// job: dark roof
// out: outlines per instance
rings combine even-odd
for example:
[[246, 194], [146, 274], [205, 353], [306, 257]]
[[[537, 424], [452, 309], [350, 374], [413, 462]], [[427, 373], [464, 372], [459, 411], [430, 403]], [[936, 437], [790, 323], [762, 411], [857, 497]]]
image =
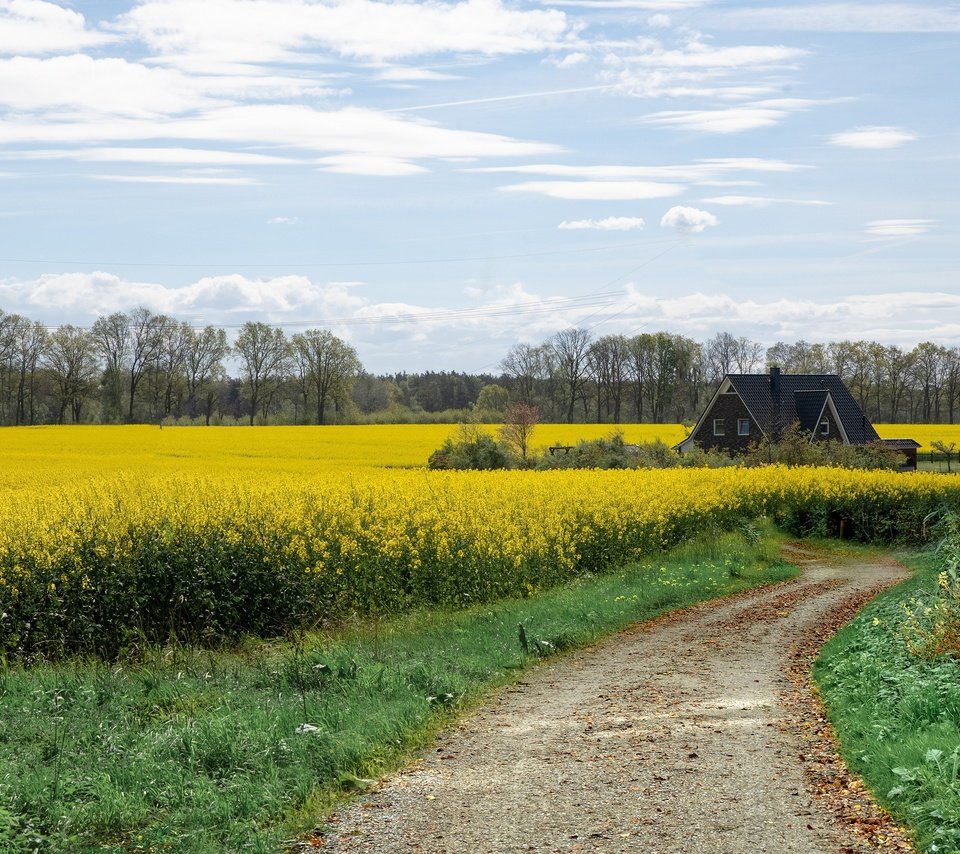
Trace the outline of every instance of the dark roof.
[[[839, 376], [831, 374], [779, 374], [779, 415], [770, 389], [775, 377], [769, 374], [731, 374], [727, 377], [764, 432], [769, 435], [773, 427], [776, 434], [797, 420], [805, 429], [812, 430], [816, 425], [815, 419], [820, 416], [828, 392], [850, 444], [867, 444], [880, 438]], [[806, 423], [814, 419], [812, 424]]]
[[883, 446], [898, 449], [905, 449], [920, 448], [921, 444], [915, 440], [908, 438], [891, 438], [879, 440]]
[[819, 424], [820, 417], [823, 412], [829, 392], [824, 389], [798, 391], [794, 393], [794, 401], [796, 416], [801, 428], [807, 431], [815, 431]]

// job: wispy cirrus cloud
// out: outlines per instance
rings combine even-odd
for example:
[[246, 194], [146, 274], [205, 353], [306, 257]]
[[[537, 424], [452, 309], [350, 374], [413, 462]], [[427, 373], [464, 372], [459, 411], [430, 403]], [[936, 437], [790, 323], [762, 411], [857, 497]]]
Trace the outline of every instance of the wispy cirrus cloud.
[[43, 160], [70, 159], [85, 162], [122, 162], [126, 163], [187, 164], [217, 166], [260, 166], [293, 165], [311, 162], [307, 159], [249, 152], [194, 148], [170, 147], [148, 147], [134, 146], [129, 148], [117, 147], [105, 147], [62, 149], [24, 149], [0, 151], [0, 158], [28, 160]]
[[895, 238], [919, 236], [925, 234], [935, 227], [937, 221], [933, 219], [882, 219], [868, 222], [866, 228], [866, 233], [872, 237], [881, 238]]
[[896, 148], [906, 143], [918, 139], [917, 135], [911, 131], [891, 126], [863, 126], [839, 133], [834, 134], [828, 139], [831, 144], [844, 147], [859, 149], [887, 149]]
[[651, 181], [610, 181], [534, 181], [504, 186], [499, 189], [508, 192], [534, 193], [558, 199], [600, 201], [632, 201], [672, 197], [681, 194], [684, 188], [680, 185]]
[[869, 2], [807, 3], [791, 6], [772, 6], [730, 10], [711, 17], [711, 21], [719, 26], [763, 30], [784, 30], [836, 32], [907, 33], [953, 33], [960, 32], [960, 10], [948, 4], [932, 4], [920, 0], [910, 3]]
[[778, 204], [785, 204], [807, 206], [824, 206], [832, 204], [831, 202], [813, 199], [798, 199], [748, 195], [722, 195], [701, 199], [705, 203], [726, 206], [739, 206], [763, 208]]
[[558, 229], [567, 230], [627, 231], [644, 229], [645, 224], [644, 219], [637, 217], [610, 216], [602, 219], [587, 219], [568, 221], [563, 221], [558, 225]]
[[643, 116], [640, 121], [658, 126], [702, 133], [733, 134], [755, 129], [777, 125], [795, 113], [802, 112], [825, 102], [809, 99], [792, 98], [763, 100], [741, 105], [717, 109], [661, 111]]
[[90, 176], [96, 180], [119, 183], [142, 184], [154, 184], [228, 186], [246, 186], [258, 184], [257, 180], [251, 177], [239, 176], [205, 175], [175, 174], [165, 175], [97, 174]]

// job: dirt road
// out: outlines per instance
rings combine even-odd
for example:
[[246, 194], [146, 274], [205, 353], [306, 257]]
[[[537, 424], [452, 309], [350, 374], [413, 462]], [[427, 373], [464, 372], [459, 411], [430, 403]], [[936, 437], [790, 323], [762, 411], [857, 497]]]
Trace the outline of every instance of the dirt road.
[[[790, 558], [804, 567], [803, 576], [786, 584], [698, 607], [627, 632], [587, 650], [561, 657], [529, 673], [523, 683], [502, 692], [448, 733], [418, 761], [333, 818], [322, 850], [342, 852], [490, 852], [849, 852], [905, 849], [904, 838], [870, 811], [870, 803], [845, 807], [858, 823], [837, 818], [837, 786], [824, 785], [840, 772], [823, 768], [830, 743], [817, 743], [816, 706], [805, 686], [803, 658], [858, 605], [905, 574], [894, 561], [828, 558], [796, 548]], [[818, 787], [831, 790], [833, 800], [812, 794]], [[841, 790], [857, 795], [855, 781]]]

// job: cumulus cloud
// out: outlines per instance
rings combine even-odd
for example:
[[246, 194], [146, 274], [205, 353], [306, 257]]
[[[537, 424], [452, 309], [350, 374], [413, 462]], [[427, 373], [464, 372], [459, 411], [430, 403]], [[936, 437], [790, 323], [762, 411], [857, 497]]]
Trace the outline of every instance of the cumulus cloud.
[[832, 135], [829, 141], [834, 145], [858, 149], [889, 149], [898, 147], [906, 143], [917, 139], [917, 135], [913, 132], [896, 127], [888, 126], [865, 126]]
[[687, 234], [703, 232], [707, 227], [717, 226], [718, 218], [706, 211], [691, 207], [679, 206], [674, 206], [663, 215], [660, 225], [664, 227], [675, 227], [679, 232]]
[[557, 227], [562, 230], [589, 230], [612, 231], [626, 231], [643, 229], [645, 225], [644, 219], [637, 217], [610, 216], [603, 219], [587, 219], [561, 222]]
[[866, 231], [870, 236], [882, 238], [892, 238], [918, 236], [927, 233], [935, 226], [937, 221], [932, 219], [884, 219], [867, 222]]
[[669, 15], [661, 13], [658, 13], [650, 16], [647, 20], [647, 25], [656, 28], [667, 28], [671, 26], [671, 19]]
[[[96, 316], [140, 305], [198, 325], [213, 324], [235, 329], [247, 319], [285, 325], [288, 330], [312, 326], [328, 327], [354, 342], [366, 367], [376, 372], [408, 368], [436, 369], [437, 363], [459, 368], [474, 368], [500, 358], [516, 340], [538, 342], [562, 327], [580, 324], [586, 315], [603, 320], [605, 331], [630, 333], [639, 323], [702, 339], [722, 328], [769, 345], [778, 340], [842, 340], [855, 328], [858, 337], [911, 346], [922, 340], [952, 341], [960, 334], [960, 295], [932, 292], [873, 293], [817, 299], [806, 297], [745, 298], [743, 294], [688, 292], [662, 296], [651, 294], [649, 287], [630, 283], [618, 294], [589, 295], [571, 298], [533, 292], [521, 283], [466, 289], [475, 302], [462, 309], [439, 303], [373, 302], [358, 294], [355, 281], [317, 282], [300, 275], [254, 278], [238, 275], [212, 275], [178, 287], [124, 278], [103, 272], [46, 274], [31, 280], [0, 279], [0, 302], [6, 309], [49, 324], [70, 322], [89, 325]], [[903, 302], [911, 304], [909, 324], [903, 323]]]

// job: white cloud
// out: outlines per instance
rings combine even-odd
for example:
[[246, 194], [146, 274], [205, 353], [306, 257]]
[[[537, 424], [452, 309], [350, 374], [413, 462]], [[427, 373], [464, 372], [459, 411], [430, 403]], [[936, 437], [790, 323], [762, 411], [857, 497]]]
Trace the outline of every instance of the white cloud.
[[661, 226], [676, 228], [679, 232], [688, 234], [702, 232], [705, 228], [715, 226], [719, 221], [713, 214], [696, 208], [681, 206], [674, 206], [664, 214], [661, 220]]
[[806, 3], [789, 7], [762, 7], [734, 10], [724, 13], [716, 19], [717, 23], [735, 28], [814, 31], [894, 33], [917, 32], [960, 32], [960, 10], [941, 3], [934, 5], [922, 2], [900, 3], [845, 2], [841, 3]]
[[33, 112], [58, 109], [85, 113], [145, 117], [176, 114], [206, 106], [212, 106], [214, 102], [198, 93], [195, 84], [178, 71], [148, 67], [118, 58], [97, 59], [81, 54], [48, 58], [16, 57], [0, 61], [0, 103], [15, 110]]
[[619, 9], [653, 11], [655, 10], [680, 11], [710, 4], [714, 0], [539, 0], [546, 5], [576, 7], [591, 9]]
[[112, 36], [87, 28], [83, 15], [57, 4], [40, 0], [0, 0], [0, 54], [34, 55], [75, 51], [102, 45], [114, 40]]
[[519, 10], [506, 7], [498, 0], [463, 0], [456, 2], [391, 3], [374, 0], [335, 0], [326, 4], [303, 0], [203, 0], [145, 0], [120, 19], [121, 30], [145, 42], [162, 61], [196, 69], [215, 70], [241, 63], [290, 62], [320, 47], [340, 56], [381, 61], [447, 53], [502, 55], [546, 51], [560, 43], [573, 32], [565, 14], [557, 10]]
[[557, 227], [562, 230], [586, 230], [619, 231], [639, 230], [644, 228], [645, 223], [643, 219], [638, 217], [610, 216], [600, 220], [590, 219], [567, 221], [563, 221]]
[[377, 73], [377, 79], [387, 82], [410, 82], [443, 81], [462, 79], [459, 75], [439, 72], [425, 68], [417, 68], [405, 66], [393, 66], [383, 69]]
[[298, 223], [299, 221], [298, 217], [292, 217], [279, 216], [268, 219], [268, 224], [275, 225], [293, 225]]
[[[796, 67], [796, 63], [808, 55], [805, 49], [781, 45], [744, 45], [714, 46], [698, 35], [685, 33], [677, 46], [667, 46], [659, 39], [649, 37], [611, 47], [604, 61], [606, 70], [604, 78], [616, 84], [619, 90], [631, 96], [646, 98], [675, 97], [712, 97], [724, 100], [756, 99], [778, 93], [784, 85], [784, 74]], [[748, 73], [754, 79], [744, 79]]]
[[582, 52], [572, 52], [558, 59], [550, 59], [549, 61], [557, 67], [563, 69], [575, 67], [583, 64], [589, 61], [589, 55]]
[[670, 197], [683, 193], [683, 187], [679, 185], [648, 181], [548, 181], [538, 182], [534, 181], [500, 187], [502, 191], [538, 193], [549, 197], [568, 200], [619, 201], [630, 201]]
[[252, 178], [237, 176], [194, 175], [188, 174], [160, 175], [95, 174], [90, 176], [98, 180], [119, 183], [167, 184], [182, 185], [240, 186], [255, 185], [260, 183]]
[[807, 50], [779, 45], [744, 45], [728, 47], [714, 47], [701, 42], [695, 41], [687, 44], [683, 50], [668, 50], [658, 49], [634, 55], [623, 57], [623, 61], [632, 65], [690, 69], [732, 69], [766, 67], [795, 61], [807, 55]]
[[349, 154], [324, 157], [319, 160], [323, 171], [346, 174], [387, 177], [392, 176], [405, 176], [423, 173], [428, 171], [423, 167], [404, 159], [386, 156]]
[[813, 206], [823, 206], [833, 204], [823, 200], [776, 198], [759, 196], [739, 195], [724, 195], [702, 199], [704, 203], [726, 206], [743, 206], [764, 208], [774, 204], [787, 204]]
[[687, 183], [715, 185], [721, 183], [720, 176], [738, 172], [792, 172], [811, 168], [804, 165], [773, 159], [744, 157], [740, 158], [706, 158], [684, 165], [642, 166], [624, 165], [575, 165], [548, 163], [502, 166], [478, 167], [467, 170], [472, 172], [534, 174], [555, 177], [601, 180], [634, 180], [675, 181]]
[[892, 238], [918, 236], [927, 233], [936, 225], [937, 221], [932, 219], [884, 219], [867, 222], [866, 233], [874, 237], [885, 238]]
[[731, 134], [778, 124], [792, 114], [804, 111], [821, 102], [805, 99], [771, 99], [735, 107], [706, 110], [663, 111], [647, 115], [641, 121], [661, 126], [706, 133]]
[[[208, 276], [179, 287], [127, 279], [103, 272], [48, 274], [30, 280], [0, 279], [0, 303], [8, 310], [48, 323], [68, 322], [89, 324], [95, 317], [139, 305], [197, 324], [236, 326], [249, 319], [286, 324], [289, 332], [308, 325], [329, 328], [354, 342], [365, 365], [373, 371], [407, 368], [466, 367], [496, 360], [517, 340], [538, 342], [564, 326], [581, 324], [585, 315], [603, 320], [605, 332], [632, 332], [640, 321], [652, 329], [665, 329], [703, 340], [722, 328], [768, 345], [778, 340], [841, 340], [852, 336], [910, 347], [923, 340], [953, 342], [960, 333], [960, 294], [923, 292], [873, 293], [817, 299], [792, 297], [751, 298], [738, 294], [689, 292], [660, 297], [650, 293], [649, 287], [629, 283], [620, 295], [568, 298], [531, 292], [521, 283], [468, 289], [475, 303], [465, 308], [402, 302], [373, 302], [357, 294], [358, 281], [317, 282], [299, 274], [256, 279], [240, 275]], [[909, 323], [904, 325], [902, 307], [907, 302], [911, 307]], [[420, 365], [413, 365], [418, 353], [428, 354]]]
[[895, 148], [918, 138], [916, 134], [910, 131], [890, 126], [865, 126], [832, 135], [829, 140], [830, 144], [858, 149], [888, 149]]
[[52, 159], [70, 159], [86, 162], [112, 162], [215, 165], [234, 166], [248, 165], [261, 166], [301, 164], [308, 161], [294, 158], [244, 152], [207, 149], [191, 149], [175, 147], [131, 147], [127, 148], [91, 148], [23, 150], [0, 152], [0, 158], [45, 160]]
[[671, 26], [671, 19], [669, 15], [661, 13], [658, 13], [650, 16], [647, 20], [647, 25], [656, 28], [667, 28]]
[[497, 134], [445, 128], [436, 124], [372, 110], [356, 108], [328, 111], [315, 110], [307, 106], [278, 104], [225, 107], [161, 122], [130, 118], [90, 121], [56, 122], [17, 118], [0, 122], [0, 143], [21, 144], [34, 142], [61, 145], [68, 143], [134, 142], [166, 140], [184, 142], [294, 148], [339, 154], [376, 156], [400, 159], [418, 159], [472, 157], [521, 157], [555, 152], [557, 147], [550, 144], [521, 141]]

